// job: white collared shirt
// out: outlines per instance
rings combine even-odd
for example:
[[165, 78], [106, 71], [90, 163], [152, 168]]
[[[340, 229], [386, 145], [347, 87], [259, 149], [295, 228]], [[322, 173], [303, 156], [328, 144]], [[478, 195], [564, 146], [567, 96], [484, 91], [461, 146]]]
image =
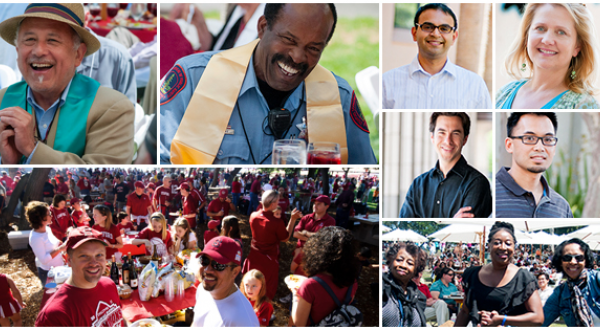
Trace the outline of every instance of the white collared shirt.
[[417, 55], [410, 64], [393, 69], [383, 74], [382, 85], [383, 90], [382, 97], [382, 109], [492, 109], [490, 94], [483, 79], [475, 73], [458, 66], [447, 60], [441, 71], [433, 75], [426, 72], [421, 66]]

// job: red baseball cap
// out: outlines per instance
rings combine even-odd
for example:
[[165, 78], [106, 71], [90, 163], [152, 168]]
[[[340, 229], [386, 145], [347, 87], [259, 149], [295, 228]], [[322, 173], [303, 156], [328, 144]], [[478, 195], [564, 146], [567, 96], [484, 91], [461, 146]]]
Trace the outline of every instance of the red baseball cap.
[[154, 183], [150, 182], [149, 184], [148, 182], [147, 188], [150, 189], [155, 189], [156, 187]]
[[69, 249], [75, 249], [85, 243], [89, 241], [95, 240], [100, 242], [106, 246], [109, 245], [103, 240], [101, 232], [86, 226], [82, 226], [84, 227], [79, 227], [74, 229], [70, 231], [69, 235], [66, 241], [67, 247]]
[[138, 187], [141, 188], [145, 188], [143, 182], [139, 181], [136, 181], [134, 184], [134, 185], [137, 189]]
[[175, 189], [179, 190], [183, 189], [188, 190], [190, 190], [190, 184], [189, 186], [188, 182], [185, 182], [181, 183], [179, 187]]
[[210, 240], [205, 246], [205, 249], [197, 256], [206, 255], [210, 257], [217, 262], [221, 264], [227, 264], [231, 262], [241, 266], [242, 253], [242, 249], [238, 243], [231, 238], [224, 236], [219, 236]]
[[329, 197], [325, 195], [319, 195], [315, 200], [315, 202], [321, 202], [325, 204], [326, 205], [330, 205], [331, 202]]
[[224, 198], [228, 196], [228, 192], [227, 189], [221, 189], [219, 192], [219, 197], [224, 197]]
[[75, 205], [73, 204], [77, 203], [81, 201], [77, 198], [72, 198], [70, 201], [70, 205]]
[[208, 222], [208, 225], [207, 225], [209, 229], [211, 229], [218, 228], [216, 227], [220, 224], [220, 220], [212, 220]]

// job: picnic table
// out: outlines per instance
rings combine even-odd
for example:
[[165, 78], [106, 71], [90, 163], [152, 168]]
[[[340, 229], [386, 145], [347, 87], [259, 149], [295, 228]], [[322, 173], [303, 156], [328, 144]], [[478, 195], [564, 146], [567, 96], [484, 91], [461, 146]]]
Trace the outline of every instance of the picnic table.
[[356, 239], [362, 242], [375, 245], [379, 245], [379, 214], [369, 214], [368, 217], [362, 216], [358, 216], [350, 217], [349, 220], [353, 222], [359, 222], [359, 225], [353, 227], [353, 233]]
[[[123, 27], [127, 28], [131, 32], [140, 39], [141, 42], [147, 43], [153, 40], [157, 34], [157, 30], [156, 25], [149, 21], [139, 21], [139, 25], [135, 25], [134, 19], [127, 19], [129, 24]], [[93, 22], [88, 26], [98, 35], [104, 37], [114, 28], [121, 25], [114, 24], [110, 18], [106, 18], [108, 19]]]
[[196, 300], [196, 286], [193, 286], [185, 290], [185, 295], [183, 299], [179, 299], [175, 298], [172, 302], [167, 302], [163, 293], [156, 298], [152, 298], [148, 301], [141, 301], [139, 295], [139, 290], [134, 290], [134, 291], [129, 299], [121, 299], [123, 317], [129, 322], [134, 322], [141, 319], [162, 316], [170, 314], [176, 311], [195, 306]]

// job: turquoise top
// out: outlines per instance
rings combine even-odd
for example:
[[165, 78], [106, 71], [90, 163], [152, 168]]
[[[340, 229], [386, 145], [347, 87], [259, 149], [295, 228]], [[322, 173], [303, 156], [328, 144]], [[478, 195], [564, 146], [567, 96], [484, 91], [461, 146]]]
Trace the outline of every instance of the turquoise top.
[[[523, 80], [518, 83], [518, 85], [514, 89], [512, 93], [510, 93], [506, 101], [503, 105], [501, 109], [512, 109], [512, 104], [516, 95], [518, 91], [527, 81], [528, 80]], [[542, 107], [540, 108], [543, 109], [551, 109], [554, 105], [568, 90], [566, 90], [555, 97]]]

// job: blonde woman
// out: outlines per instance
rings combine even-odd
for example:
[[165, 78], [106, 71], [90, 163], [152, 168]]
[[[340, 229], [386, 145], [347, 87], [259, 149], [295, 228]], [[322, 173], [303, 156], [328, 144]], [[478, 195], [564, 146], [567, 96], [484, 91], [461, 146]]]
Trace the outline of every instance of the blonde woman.
[[109, 207], [100, 204], [95, 206], [93, 210], [93, 218], [95, 223], [92, 228], [102, 233], [103, 237], [108, 244], [106, 248], [106, 256], [107, 260], [111, 259], [114, 253], [118, 252], [118, 248], [119, 249], [123, 247], [123, 243], [119, 228], [113, 224], [112, 219], [112, 214]]
[[170, 234], [167, 228], [167, 223], [163, 214], [159, 212], [156, 212], [151, 215], [150, 221], [150, 225], [140, 232], [136, 238], [132, 242], [132, 244], [137, 245], [145, 244], [148, 254], [153, 254], [154, 246], [157, 246], [157, 252], [159, 256], [164, 257], [171, 255], [173, 255], [173, 242]]
[[569, 4], [555, 3], [549, 4], [533, 3], [527, 5], [517, 36], [505, 61], [506, 68], [510, 76], [517, 79], [501, 88], [496, 97], [496, 108], [501, 109], [598, 109], [599, 105], [593, 97], [597, 71], [596, 66], [599, 47], [592, 16], [585, 4]]

